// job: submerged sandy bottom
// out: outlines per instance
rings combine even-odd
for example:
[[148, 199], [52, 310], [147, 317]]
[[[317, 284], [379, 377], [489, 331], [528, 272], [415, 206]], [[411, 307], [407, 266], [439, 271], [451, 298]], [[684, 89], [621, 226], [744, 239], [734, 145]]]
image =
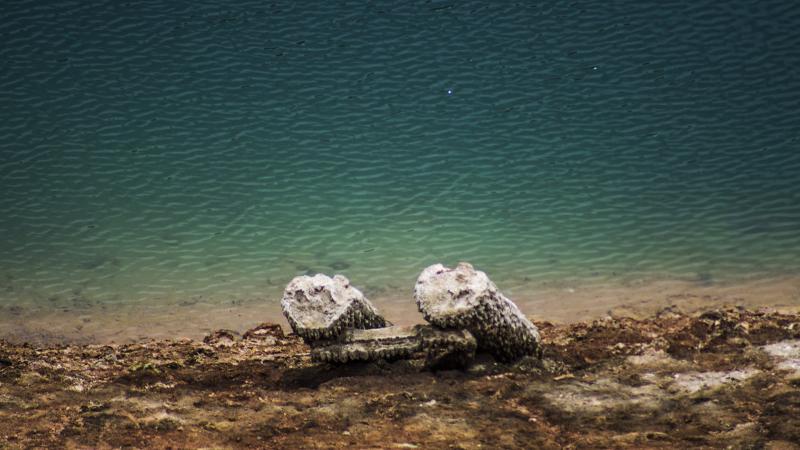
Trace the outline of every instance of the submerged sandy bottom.
[[[129, 343], [152, 338], [156, 339], [188, 337], [198, 339], [215, 329], [228, 329], [241, 332], [262, 322], [279, 323], [288, 331], [288, 325], [281, 313], [278, 296], [274, 294], [268, 298], [241, 300], [174, 298], [160, 304], [142, 304], [94, 305], [79, 307], [8, 306], [0, 304], [0, 338], [15, 342], [52, 343]], [[786, 277], [708, 284], [696, 281], [674, 280], [633, 280], [611, 283], [552, 282], [529, 287], [499, 288], [517, 303], [524, 313], [534, 319], [560, 323], [570, 323], [606, 317], [648, 317], [666, 308], [689, 313], [727, 305], [751, 308], [769, 307], [781, 312], [800, 313], [800, 275]], [[369, 296], [372, 301], [390, 321], [400, 326], [423, 322], [410, 293], [390, 292]]]

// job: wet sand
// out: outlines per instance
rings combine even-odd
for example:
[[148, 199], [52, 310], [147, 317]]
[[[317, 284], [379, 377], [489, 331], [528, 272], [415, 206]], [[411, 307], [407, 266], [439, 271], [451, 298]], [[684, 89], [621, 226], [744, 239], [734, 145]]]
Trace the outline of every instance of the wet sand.
[[[79, 307], [6, 306], [0, 303], [0, 338], [19, 343], [132, 343], [148, 339], [201, 338], [215, 329], [228, 329], [241, 332], [262, 322], [280, 323], [286, 331], [289, 327], [281, 313], [279, 293], [262, 298], [228, 301], [221, 299], [171, 299], [161, 304], [139, 305], [128, 304], [106, 305], [95, 304]], [[666, 308], [689, 313], [707, 310], [727, 305], [751, 308], [770, 307], [777, 311], [792, 313], [800, 312], [800, 276], [781, 277], [734, 282], [711, 282], [707, 280], [632, 279], [622, 282], [600, 282], [594, 283], [559, 281], [527, 287], [499, 288], [517, 303], [524, 313], [535, 320], [544, 320], [556, 323], [571, 323], [609, 317], [644, 318]], [[367, 291], [369, 297], [387, 319], [398, 325], [409, 325], [423, 322], [410, 293], [395, 292], [372, 295]]]

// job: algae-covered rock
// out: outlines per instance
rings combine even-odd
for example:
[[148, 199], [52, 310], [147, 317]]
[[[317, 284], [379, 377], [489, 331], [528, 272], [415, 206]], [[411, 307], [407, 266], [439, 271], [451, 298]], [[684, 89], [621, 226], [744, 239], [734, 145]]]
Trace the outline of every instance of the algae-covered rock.
[[468, 263], [461, 262], [454, 270], [439, 264], [428, 266], [418, 277], [414, 291], [414, 296], [419, 309], [427, 321], [439, 327], [450, 329], [466, 329], [476, 337], [478, 348], [488, 351], [501, 361], [510, 361], [525, 355], [540, 355], [540, 336], [538, 330], [522, 313], [514, 303], [503, 295], [484, 272], [477, 271]]
[[284, 314], [294, 332], [310, 344], [323, 340], [335, 338], [348, 328], [365, 329], [385, 327], [387, 322], [363, 294], [357, 289], [351, 286], [349, 280], [344, 276], [336, 275], [332, 278], [322, 274], [312, 276], [300, 276], [293, 279], [286, 287], [281, 303]]

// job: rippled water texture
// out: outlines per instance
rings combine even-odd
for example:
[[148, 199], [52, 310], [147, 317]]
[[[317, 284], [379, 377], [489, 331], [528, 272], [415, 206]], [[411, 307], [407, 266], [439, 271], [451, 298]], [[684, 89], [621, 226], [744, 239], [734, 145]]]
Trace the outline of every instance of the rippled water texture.
[[275, 302], [289, 278], [307, 272], [344, 273], [373, 295], [395, 290], [409, 295], [416, 275], [428, 263], [470, 260], [504, 287], [566, 279], [617, 279], [635, 275], [711, 280], [795, 273], [800, 269], [800, 5], [786, 1], [576, 2], [197, 2], [156, 0], [144, 2], [4, 2], [0, 30], [0, 301], [4, 304], [95, 304], [264, 299]]

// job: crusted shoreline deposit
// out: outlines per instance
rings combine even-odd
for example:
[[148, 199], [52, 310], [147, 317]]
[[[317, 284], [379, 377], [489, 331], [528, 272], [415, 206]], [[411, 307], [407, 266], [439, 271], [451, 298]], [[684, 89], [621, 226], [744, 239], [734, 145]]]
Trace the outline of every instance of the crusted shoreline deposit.
[[800, 315], [724, 308], [689, 316], [671, 309], [644, 320], [616, 318], [564, 325], [535, 322], [542, 333], [542, 358], [523, 358], [509, 365], [481, 355], [461, 370], [429, 370], [418, 359], [341, 364], [313, 363], [310, 348], [297, 335], [285, 335], [277, 325], [263, 325], [247, 332], [219, 331], [203, 340], [164, 340], [133, 344], [46, 346], [19, 345], [0, 341], [0, 448], [358, 448], [376, 449], [391, 448], [754, 448], [793, 449], [800, 440], [800, 378], [795, 368], [800, 346]]

